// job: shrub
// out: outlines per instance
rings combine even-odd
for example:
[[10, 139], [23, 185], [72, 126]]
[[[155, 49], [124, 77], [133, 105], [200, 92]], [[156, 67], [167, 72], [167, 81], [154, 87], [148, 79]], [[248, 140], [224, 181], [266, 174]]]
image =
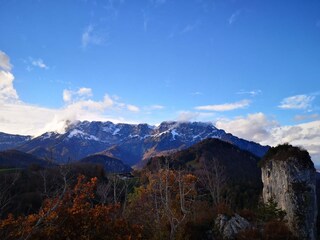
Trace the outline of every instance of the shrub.
[[280, 208], [278, 208], [277, 203], [274, 199], [275, 198], [270, 198], [267, 203], [261, 203], [258, 208], [257, 214], [259, 219], [265, 222], [275, 220], [279, 221], [283, 221], [285, 216], [286, 216], [286, 212]]
[[285, 223], [278, 221], [271, 221], [266, 223], [263, 234], [263, 239], [268, 240], [292, 240], [296, 239], [297, 240], [292, 234], [289, 229], [286, 225]]
[[261, 240], [261, 234], [258, 229], [248, 229], [244, 230], [238, 233], [235, 238], [237, 240]]

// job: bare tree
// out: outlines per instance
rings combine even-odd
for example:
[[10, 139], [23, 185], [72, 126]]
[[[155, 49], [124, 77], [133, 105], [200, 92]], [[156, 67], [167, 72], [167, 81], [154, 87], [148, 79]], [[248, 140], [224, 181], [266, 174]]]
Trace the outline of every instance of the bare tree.
[[187, 218], [191, 212], [193, 201], [194, 203], [196, 192], [195, 187], [196, 177], [181, 170], [176, 171], [169, 169], [168, 165], [157, 173], [150, 175], [150, 180], [153, 198], [154, 200], [154, 207], [156, 211], [156, 222], [161, 225], [161, 219], [167, 219], [170, 225], [170, 232], [169, 239], [174, 239], [178, 229], [181, 225]]
[[113, 195], [113, 203], [116, 204], [119, 202], [121, 193], [122, 193], [123, 189], [124, 188], [119, 188], [121, 187], [120, 185], [121, 179], [117, 176], [118, 175], [114, 173], [109, 175], [108, 176], [108, 181], [110, 181], [112, 187]]
[[[49, 204], [49, 208], [47, 208], [46, 212], [40, 217], [32, 228], [32, 229], [28, 234], [27, 236], [22, 239], [27, 240], [31, 238], [33, 234], [34, 233], [39, 229], [47, 217], [58, 208], [62, 201], [67, 191], [69, 185], [70, 177], [70, 166], [68, 165], [61, 165], [59, 168], [59, 172], [62, 179], [62, 183], [57, 183], [60, 184], [60, 187], [56, 188], [55, 193], [50, 193], [50, 195], [55, 196], [56, 196]], [[46, 176], [44, 173], [41, 175]], [[45, 180], [48, 177], [44, 177]], [[43, 210], [41, 208], [39, 211]], [[46, 182], [46, 181], [47, 180], [43, 181]]]
[[11, 191], [14, 186], [16, 182], [19, 178], [20, 174], [19, 172], [13, 172], [15, 173], [5, 174], [3, 177], [3, 178], [0, 183], [0, 218], [1, 218], [6, 209], [10, 204], [11, 203], [14, 196]]
[[218, 205], [220, 203], [224, 200], [222, 194], [226, 186], [228, 179], [226, 175], [225, 167], [219, 163], [219, 161], [215, 158], [211, 158], [205, 155], [200, 158], [200, 160], [201, 168], [199, 172], [199, 180], [202, 184], [209, 192], [212, 199], [214, 205]]
[[42, 179], [43, 185], [43, 190], [42, 194], [47, 197], [48, 197], [48, 190], [49, 192], [48, 187], [48, 171], [45, 167], [45, 169], [41, 169], [39, 172], [40, 175]]
[[104, 205], [107, 203], [108, 197], [110, 193], [112, 187], [112, 183], [113, 182], [109, 181], [106, 183], [107, 182], [102, 182], [97, 185], [97, 194], [100, 198], [100, 203]]

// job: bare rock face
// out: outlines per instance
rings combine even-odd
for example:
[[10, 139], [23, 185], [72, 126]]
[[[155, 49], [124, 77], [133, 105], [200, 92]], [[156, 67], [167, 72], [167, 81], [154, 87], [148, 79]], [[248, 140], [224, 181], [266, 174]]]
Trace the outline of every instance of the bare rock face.
[[248, 228], [250, 228], [251, 224], [244, 218], [237, 214], [236, 214], [232, 217], [231, 218], [225, 215], [221, 214], [219, 214], [215, 221], [215, 225], [224, 239], [234, 239], [235, 235], [239, 232]]
[[286, 144], [270, 149], [264, 158], [262, 164], [263, 198], [265, 204], [271, 197], [277, 202], [279, 207], [286, 211], [286, 219], [288, 222], [288, 227], [298, 239], [316, 239], [316, 222], [317, 216], [316, 193], [316, 172], [313, 164], [307, 151]]

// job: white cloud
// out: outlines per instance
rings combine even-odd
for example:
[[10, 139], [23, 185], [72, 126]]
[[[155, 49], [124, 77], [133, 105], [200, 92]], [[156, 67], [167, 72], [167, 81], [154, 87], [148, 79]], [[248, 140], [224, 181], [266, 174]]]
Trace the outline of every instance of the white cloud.
[[309, 115], [296, 115], [294, 118], [295, 121], [300, 121], [311, 120], [320, 119], [320, 115], [318, 114], [311, 114]]
[[72, 91], [67, 89], [63, 90], [63, 98], [64, 102], [68, 103], [72, 101], [77, 101], [81, 100], [86, 99], [92, 96], [92, 89], [90, 88], [89, 88], [84, 87], [80, 88], [76, 91]]
[[83, 96], [88, 96], [88, 97], [92, 96], [92, 90], [91, 88], [87, 88], [83, 87], [84, 88], [80, 88], [77, 92], [78, 95]]
[[288, 97], [283, 99], [278, 107], [282, 109], [307, 109], [311, 107], [311, 104], [315, 97], [314, 96], [302, 95], [296, 95], [294, 96]]
[[242, 9], [240, 9], [236, 11], [229, 17], [228, 21], [229, 25], [232, 25], [239, 17], [242, 12]]
[[63, 91], [63, 98], [64, 102], [70, 102], [72, 98], [72, 91], [66, 89], [64, 90]]
[[262, 113], [257, 113], [253, 114], [249, 114], [245, 117], [240, 117], [233, 119], [221, 119], [216, 122], [216, 126], [239, 137], [257, 142], [264, 145], [276, 146], [287, 142], [295, 146], [301, 146], [309, 151], [313, 161], [320, 163], [320, 120], [291, 126], [282, 126], [276, 121], [268, 118]]
[[[71, 98], [64, 107], [52, 109], [36, 106], [21, 102], [11, 103], [3, 102], [5, 103], [0, 103], [0, 116], [4, 116], [0, 118], [0, 131], [10, 133], [23, 134], [38, 135], [48, 131], [55, 131], [60, 133], [64, 132], [68, 122], [73, 122], [78, 120], [82, 121], [84, 120], [93, 121], [112, 121], [116, 123], [121, 122], [136, 123], [126, 116], [131, 116], [130, 113], [139, 111], [138, 107], [133, 105], [117, 102], [106, 93], [102, 100], [98, 101], [95, 101], [91, 99], [79, 99]], [[68, 100], [69, 95], [68, 90], [64, 90], [64, 100]]]
[[272, 135], [274, 136], [275, 142], [279, 143], [283, 143], [288, 142], [292, 144], [297, 146], [301, 146], [307, 150], [308, 150], [313, 160], [320, 164], [320, 120], [291, 126], [285, 126], [277, 128], [272, 130]]
[[268, 140], [271, 136], [269, 130], [279, 125], [275, 121], [269, 120], [264, 114], [260, 112], [261, 113], [249, 114], [248, 113], [247, 117], [239, 117], [231, 120], [227, 119], [222, 119], [217, 121], [216, 124], [217, 127], [223, 129], [228, 132], [232, 133], [237, 136], [246, 139], [258, 142], [262, 142]]
[[183, 111], [179, 111], [176, 120], [179, 121], [185, 122], [192, 121], [207, 121], [214, 116], [214, 113], [205, 113], [201, 112]]
[[151, 115], [157, 112], [157, 111], [161, 111], [161, 110], [165, 109], [165, 106], [154, 104], [156, 105], [144, 106], [142, 109], [142, 113], [144, 114]]
[[262, 91], [260, 90], [256, 90], [246, 91], [242, 90], [236, 93], [239, 94], [247, 94], [253, 97], [262, 93]]
[[31, 63], [33, 66], [38, 67], [44, 69], [49, 69], [49, 68], [44, 62], [42, 59], [38, 59], [36, 60], [32, 60]]
[[102, 112], [107, 109], [112, 107], [114, 103], [114, 101], [110, 98], [108, 94], [106, 94], [103, 99], [104, 100], [99, 101], [95, 101], [90, 99], [77, 99], [77, 100], [70, 103], [66, 106], [66, 109], [72, 110], [74, 109], [78, 111], [85, 110], [91, 112]]
[[245, 107], [249, 106], [250, 102], [250, 101], [245, 99], [241, 101], [232, 103], [228, 103], [217, 105], [212, 105], [198, 106], [194, 108], [197, 110], [214, 111], [229, 111], [237, 109], [245, 108]]
[[105, 42], [105, 38], [99, 34], [95, 31], [94, 32], [94, 27], [91, 25], [89, 25], [82, 34], [81, 43], [82, 41], [82, 47], [85, 48], [90, 44], [96, 45], [100, 45], [104, 43]]
[[10, 133], [16, 134], [31, 135], [35, 135], [43, 133], [42, 130], [46, 123], [50, 122], [53, 118], [55, 114], [56, 114], [60, 111], [56, 109], [41, 108], [40, 107], [20, 102], [13, 103], [0, 103], [0, 116], [4, 116], [0, 120], [0, 131]]
[[94, 120], [120, 122], [127, 122], [134, 123], [130, 118], [130, 113], [140, 111], [139, 107], [132, 105], [120, 102], [118, 97], [113, 98], [106, 93], [101, 101], [92, 100], [92, 89], [83, 87], [76, 90], [71, 90], [65, 89], [62, 96], [65, 103], [64, 107], [52, 109], [33, 105], [25, 103], [20, 100], [16, 91], [13, 85], [14, 77], [10, 71], [5, 71], [11, 69], [9, 58], [5, 54], [1, 54], [7, 58], [2, 58], [0, 73], [0, 131], [10, 133], [36, 135], [42, 134], [47, 131], [53, 131], [64, 132], [67, 122], [72, 122], [78, 120]]
[[4, 53], [5, 52], [0, 51], [0, 103], [3, 102], [14, 102], [18, 101], [18, 95], [13, 85], [14, 77], [12, 73], [10, 71], [12, 68], [9, 57]]
[[127, 107], [128, 110], [132, 112], [139, 112], [140, 111], [139, 107], [132, 105], [128, 104]]
[[106, 94], [104, 97], [104, 101], [103, 101], [105, 106], [110, 106], [111, 107], [114, 103], [114, 102], [110, 96]]
[[177, 121], [187, 122], [189, 121], [193, 121], [197, 120], [200, 114], [199, 112], [184, 111], [180, 111], [177, 118]]
[[191, 95], [203, 95], [203, 93], [198, 91], [194, 92], [192, 92]]
[[3, 71], [5, 70], [0, 70], [0, 102], [14, 102], [18, 101], [18, 95], [13, 85], [14, 76], [9, 72]]
[[64, 132], [67, 122], [72, 122], [78, 120], [94, 120], [103, 119], [104, 114], [105, 110], [112, 108], [113, 102], [111, 98], [106, 94], [102, 101], [84, 100], [80, 100], [69, 104], [64, 108], [60, 109], [56, 109], [54, 116], [50, 121], [45, 122], [44, 127], [39, 132], [42, 133], [47, 131], [51, 131]]
[[192, 31], [198, 27], [200, 23], [200, 21], [196, 21], [195, 23], [186, 25], [180, 32], [180, 34], [185, 34]]
[[146, 109], [153, 110], [161, 110], [165, 108], [164, 106], [160, 105], [153, 105], [151, 106]]
[[10, 60], [8, 56], [3, 52], [0, 49], [0, 70], [7, 71], [11, 71], [12, 67], [11, 63], [10, 65]]

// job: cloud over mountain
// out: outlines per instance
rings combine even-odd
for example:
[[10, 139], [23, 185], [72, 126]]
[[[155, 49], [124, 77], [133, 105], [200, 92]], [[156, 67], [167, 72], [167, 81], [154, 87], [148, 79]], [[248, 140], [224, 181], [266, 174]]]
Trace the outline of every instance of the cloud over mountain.
[[[155, 105], [139, 106], [135, 104], [124, 101], [119, 97], [105, 93], [98, 98], [94, 95], [94, 91], [90, 87], [84, 86], [76, 88], [61, 89], [62, 94], [61, 98], [62, 106], [52, 108], [31, 104], [21, 99], [14, 85], [15, 78], [12, 72], [13, 67], [7, 54], [0, 50], [0, 131], [4, 132], [29, 135], [38, 135], [48, 131], [64, 132], [67, 123], [78, 120], [99, 121], [111, 121], [117, 123], [121, 122], [132, 123], [138, 123], [145, 122], [143, 117], [148, 114], [159, 113], [169, 108], [159, 104]], [[282, 126], [275, 118], [271, 118], [262, 112], [252, 113], [245, 116], [231, 117], [222, 116], [217, 114], [224, 114], [233, 110], [246, 108], [251, 106], [251, 100], [245, 99], [240, 101], [221, 104], [201, 105], [194, 108], [196, 111], [188, 109], [183, 110], [173, 109], [178, 115], [175, 119], [182, 121], [188, 121], [192, 120], [209, 121], [219, 118], [216, 122], [216, 126], [229, 132], [237, 136], [263, 144], [276, 145], [280, 143], [287, 142], [305, 147], [313, 156], [320, 160], [320, 126], [319, 115], [315, 113], [308, 115], [303, 114], [305, 111], [316, 105], [315, 99], [317, 94], [303, 94], [284, 98], [278, 107], [282, 109], [294, 109], [302, 111], [303, 115], [296, 115], [296, 120], [309, 122], [300, 124], [286, 125]], [[257, 91], [252, 91], [246, 92], [244, 91], [240, 94], [249, 94], [254, 95]], [[169, 119], [160, 119], [160, 121]]]
[[216, 126], [242, 138], [258, 142], [261, 144], [275, 146], [279, 144], [288, 143], [302, 147], [309, 151], [313, 160], [316, 161], [320, 161], [320, 120], [313, 121], [301, 124], [289, 126], [281, 126], [276, 120], [270, 119], [263, 113], [256, 113], [254, 114], [249, 114], [244, 117], [238, 117], [234, 119], [222, 119], [217, 121]]
[[38, 135], [48, 131], [64, 132], [67, 123], [78, 120], [98, 120], [105, 121], [109, 120], [115, 122], [133, 122], [122, 117], [130, 113], [135, 113], [140, 111], [139, 107], [134, 105], [121, 102], [118, 97], [111, 97], [106, 93], [101, 100], [93, 100], [93, 92], [91, 88], [81, 87], [76, 90], [64, 89], [62, 95], [65, 105], [59, 108], [52, 108], [42, 107], [24, 102], [19, 97], [14, 85], [14, 76], [11, 72], [12, 66], [9, 58], [4, 52], [0, 51], [0, 127], [0, 131], [11, 133], [34, 135]]

